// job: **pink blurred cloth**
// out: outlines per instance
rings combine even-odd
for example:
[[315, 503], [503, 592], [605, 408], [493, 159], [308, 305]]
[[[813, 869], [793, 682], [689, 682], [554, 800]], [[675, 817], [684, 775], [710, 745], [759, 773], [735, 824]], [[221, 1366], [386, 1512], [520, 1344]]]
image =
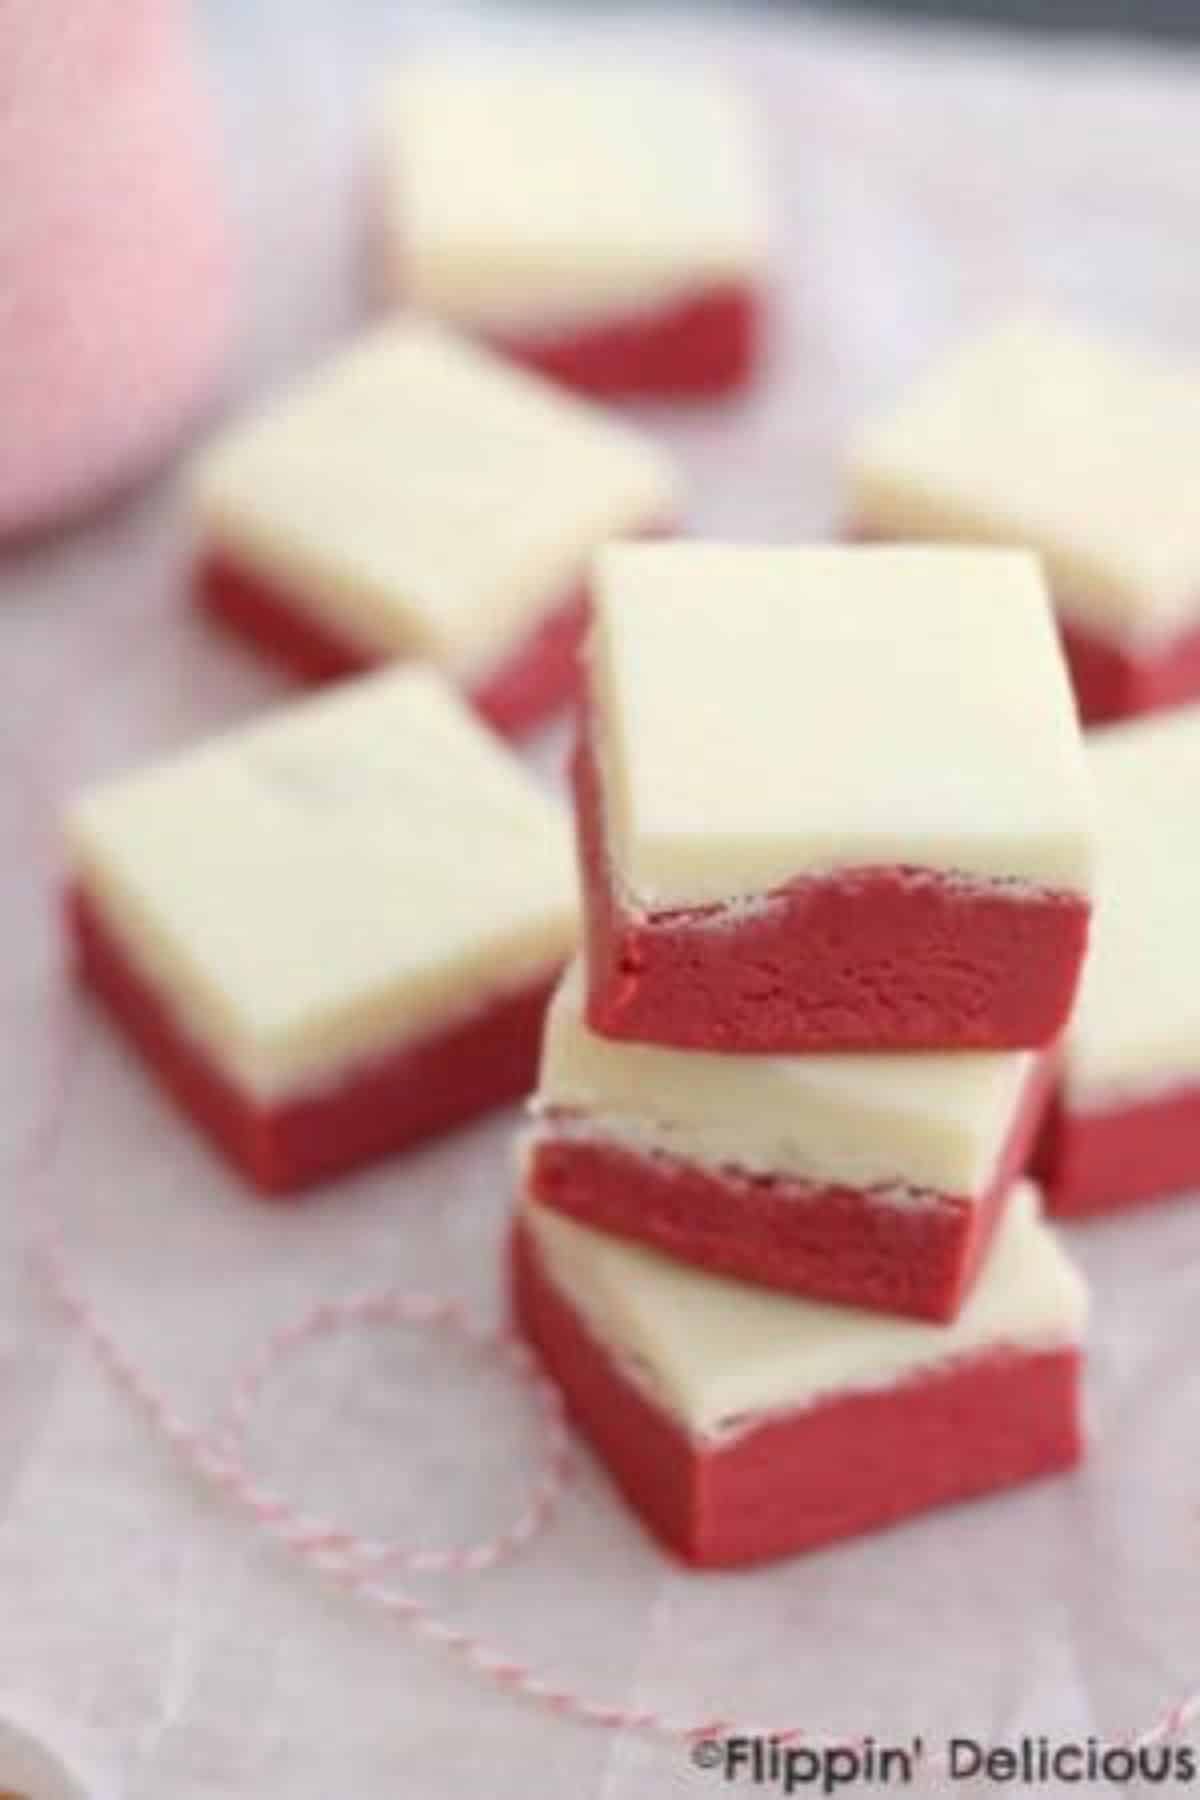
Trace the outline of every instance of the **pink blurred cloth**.
[[214, 124], [196, 69], [185, 7], [177, 0], [5, 0], [0, 7], [0, 536], [36, 528], [94, 501], [142, 472], [170, 445], [215, 383], [230, 330], [230, 258], [217, 181]]

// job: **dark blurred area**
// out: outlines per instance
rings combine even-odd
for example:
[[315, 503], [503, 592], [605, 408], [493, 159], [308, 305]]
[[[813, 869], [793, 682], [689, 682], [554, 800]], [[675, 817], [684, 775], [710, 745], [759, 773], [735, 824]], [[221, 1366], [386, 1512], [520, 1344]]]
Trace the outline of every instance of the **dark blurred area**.
[[[831, 14], [885, 18], [954, 21], [1003, 27], [1039, 28], [1049, 33], [1099, 33], [1200, 43], [1200, 0], [766, 0], [768, 10], [780, 12], [816, 8]], [[543, 0], [543, 4], [584, 9], [590, 0]]]
[[859, 5], [857, 0], [827, 0], [826, 10], [979, 22], [1042, 28], [1049, 31], [1105, 31], [1147, 37], [1200, 40], [1200, 0], [873, 0]]

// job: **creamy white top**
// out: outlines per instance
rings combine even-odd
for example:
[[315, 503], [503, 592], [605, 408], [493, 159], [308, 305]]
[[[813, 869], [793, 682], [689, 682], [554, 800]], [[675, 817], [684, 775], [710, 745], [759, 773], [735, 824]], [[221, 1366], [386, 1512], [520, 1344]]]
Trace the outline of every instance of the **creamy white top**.
[[1037, 1348], [1076, 1343], [1087, 1320], [1084, 1283], [1039, 1217], [1036, 1190], [1022, 1182], [1015, 1190], [980, 1278], [953, 1324], [930, 1324], [815, 1303], [699, 1272], [651, 1251], [580, 1225], [528, 1199], [523, 1212], [551, 1279], [606, 1348], [695, 1436], [709, 1436], [765, 1413], [798, 1409], [831, 1395], [880, 1389], [955, 1359], [1006, 1345]]
[[926, 376], [895, 412], [863, 432], [851, 465], [851, 502], [854, 521], [880, 536], [976, 539], [1025, 544], [1040, 549], [1063, 613], [1109, 640], [1150, 643], [1200, 619], [1200, 521], [1195, 470], [1200, 459], [1200, 364], [1174, 363], [1146, 351], [1108, 344], [1047, 320], [1019, 319], [960, 348]]
[[283, 587], [296, 605], [370, 653], [422, 654], [464, 679], [487, 671], [581, 579], [590, 552], [604, 540], [666, 522], [680, 511], [672, 464], [646, 438], [591, 406], [432, 325], [404, 320], [370, 332], [258, 414], [227, 432], [197, 464], [192, 495], [200, 535]]
[[686, 1052], [608, 1039], [587, 1028], [583, 966], [577, 961], [563, 978], [548, 1016], [535, 1112], [563, 1109], [579, 1115], [578, 1130], [645, 1151], [657, 1150], [711, 1167], [734, 1165], [752, 1172], [894, 1190], [899, 1204], [927, 1190], [974, 1200], [982, 1195], [993, 1176], [1036, 1059], [1029, 1052], [755, 1056]]
[[68, 820], [68, 845], [73, 874], [183, 1021], [241, 1083], [268, 1094], [315, 1079], [341, 1061], [431, 1030], [555, 964], [569, 952], [575, 935], [575, 883], [568, 827], [556, 804], [536, 789], [520, 765], [431, 671], [409, 666], [345, 684], [138, 772], [106, 782], [82, 796]]
[[515, 58], [489, 62], [419, 63], [393, 81], [383, 97], [379, 123], [385, 253], [394, 287], [417, 305], [472, 327], [552, 329], [649, 306], [675, 294], [726, 282], [757, 282], [763, 260], [764, 209], [746, 122], [731, 94], [696, 72], [674, 68], [670, 72]]
[[1088, 736], [1088, 756], [1098, 792], [1100, 831], [1097, 910], [1077, 1006], [1068, 1032], [1067, 1091], [1073, 1105], [1099, 1105], [1176, 1083], [1200, 1081], [1200, 980], [1197, 975], [1200, 938], [1200, 706], [1106, 729]]
[[595, 562], [596, 615], [590, 645], [590, 678], [612, 869], [628, 905], [657, 908], [753, 897], [796, 876], [867, 865], [913, 865], [970, 877], [1088, 889], [1092, 848], [1091, 801], [1076, 713], [1036, 559], [1021, 552], [924, 547], [744, 548], [710, 544], [611, 546]]

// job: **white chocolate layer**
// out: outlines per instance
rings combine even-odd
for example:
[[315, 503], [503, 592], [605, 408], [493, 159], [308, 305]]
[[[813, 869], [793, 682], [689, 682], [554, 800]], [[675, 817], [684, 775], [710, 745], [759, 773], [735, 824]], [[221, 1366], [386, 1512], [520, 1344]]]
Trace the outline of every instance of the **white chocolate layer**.
[[680, 510], [675, 476], [667, 457], [630, 427], [434, 326], [405, 320], [374, 330], [245, 424], [236, 425], [200, 459], [192, 489], [200, 537], [286, 591], [296, 606], [369, 655], [424, 655], [465, 681], [485, 674], [576, 587], [597, 544], [668, 523]]
[[746, 125], [731, 95], [702, 77], [678, 69], [666, 73], [526, 59], [485, 63], [429, 63], [412, 68], [389, 85], [380, 116], [384, 247], [391, 284], [404, 299], [463, 325], [482, 329], [551, 331], [630, 314], [724, 283], [759, 285], [765, 240], [763, 207]]
[[1013, 542], [1041, 551], [1058, 605], [1066, 616], [1108, 641], [1137, 647], [1200, 622], [1200, 509], [1196, 502], [1196, 468], [1200, 455], [1200, 367], [1103, 342], [1038, 319], [1020, 319], [967, 344], [932, 370], [898, 409], [862, 434], [850, 468], [852, 519], [876, 536]]
[[1066, 1067], [1067, 1103], [1079, 1107], [1102, 1107], [1200, 1079], [1200, 981], [1196, 948], [1200, 939], [1200, 706], [1112, 727], [1089, 735], [1087, 751], [1099, 802], [1099, 851], [1097, 910], [1077, 1005], [1068, 1033]]
[[267, 1098], [320, 1080], [344, 1063], [425, 1035], [554, 968], [570, 951], [576, 932], [575, 885], [568, 826], [558, 807], [534, 787], [520, 765], [433, 672], [413, 666], [349, 682], [146, 769], [106, 782], [82, 796], [68, 820], [70, 869], [121, 943], [182, 1023], [241, 1086]]
[[1024, 1182], [1015, 1189], [979, 1280], [953, 1324], [929, 1324], [814, 1303], [704, 1273], [612, 1236], [587, 1228], [527, 1199], [522, 1210], [551, 1280], [602, 1344], [693, 1435], [708, 1438], [767, 1414], [797, 1410], [829, 1397], [883, 1389], [961, 1358], [1005, 1347], [1039, 1349], [1079, 1343], [1085, 1327], [1087, 1304], [1085, 1284], [1039, 1217], [1036, 1189]]
[[752, 899], [796, 877], [861, 867], [905, 865], [961, 877], [1087, 892], [1092, 854], [1091, 798], [1074, 706], [1038, 564], [1023, 552], [922, 547], [751, 548], [681, 543], [611, 546], [595, 560], [595, 619], [590, 644], [590, 682], [611, 865], [625, 903], [647, 909]]
[[[899, 1203], [926, 1193], [978, 1200], [992, 1181], [1036, 1060], [1031, 1052], [757, 1056], [686, 1052], [604, 1038], [587, 1027], [582, 962], [575, 962], [563, 978], [548, 1014], [535, 1112], [577, 1114], [583, 1134], [645, 1153], [657, 1151], [712, 1169], [732, 1166], [754, 1173], [894, 1192]], [[545, 1127], [552, 1135], [562, 1127], [554, 1119]]]

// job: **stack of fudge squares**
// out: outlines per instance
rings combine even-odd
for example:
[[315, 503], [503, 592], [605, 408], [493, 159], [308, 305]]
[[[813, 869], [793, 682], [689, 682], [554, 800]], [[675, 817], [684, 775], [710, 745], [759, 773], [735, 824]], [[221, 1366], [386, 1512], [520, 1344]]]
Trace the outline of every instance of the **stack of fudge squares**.
[[[1040, 1215], [1084, 1217], [1200, 1183], [1200, 857], [1192, 853], [1200, 770], [1199, 379], [1161, 359], [1026, 316], [961, 347], [861, 435], [850, 459], [846, 542], [786, 550], [661, 541], [683, 522], [684, 492], [671, 457], [583, 395], [713, 396], [742, 386], [762, 363], [767, 297], [764, 218], [751, 134], [732, 99], [698, 75], [517, 63], [411, 65], [387, 90], [376, 125], [378, 261], [387, 298], [404, 308], [217, 438], [191, 479], [194, 591], [205, 616], [302, 681], [336, 685], [83, 794], [67, 825], [67, 911], [76, 965], [165, 1090], [255, 1188], [290, 1195], [538, 1089], [523, 1149], [512, 1262], [517, 1313], [618, 1482], [663, 1541], [697, 1565], [737, 1563], [800, 1550], [1074, 1462], [1085, 1292]], [[571, 824], [505, 745], [562, 708], [583, 688]]]
[[513, 1266], [517, 1313], [617, 1481], [659, 1538], [695, 1565], [738, 1564], [806, 1549], [927, 1508], [1069, 1466], [1079, 1457], [1084, 1286], [1042, 1220], [1038, 1193], [1022, 1176], [1055, 1074], [1054, 1046], [1070, 1015], [1089, 931], [1095, 830], [1083, 741], [1039, 563], [1025, 551], [950, 546], [754, 548], [695, 543], [609, 546], [595, 567], [585, 700], [572, 772], [586, 945], [551, 1002], [533, 1123], [523, 1144]]

